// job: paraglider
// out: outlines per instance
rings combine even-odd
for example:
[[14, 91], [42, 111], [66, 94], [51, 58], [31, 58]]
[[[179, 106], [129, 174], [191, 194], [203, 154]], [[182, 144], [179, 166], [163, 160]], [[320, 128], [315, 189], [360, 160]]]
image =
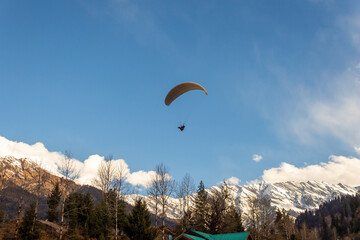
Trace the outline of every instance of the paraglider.
[[185, 93], [192, 90], [200, 90], [204, 91], [206, 95], [208, 95], [207, 91], [204, 87], [199, 84], [192, 82], [184, 82], [186, 83], [182, 83], [176, 86], [170, 90], [165, 99], [165, 104], [169, 107], [171, 103], [180, 96]]
[[[205, 92], [206, 95], [208, 95], [207, 91], [204, 87], [197, 83], [191, 82], [184, 82], [186, 83], [182, 83], [176, 86], [169, 91], [165, 99], [165, 105], [170, 106], [171, 103], [180, 96], [185, 93], [189, 91], [196, 90], [200, 90], [204, 92]], [[178, 128], [181, 132], [182, 131], [185, 129], [185, 124], [181, 124]]]

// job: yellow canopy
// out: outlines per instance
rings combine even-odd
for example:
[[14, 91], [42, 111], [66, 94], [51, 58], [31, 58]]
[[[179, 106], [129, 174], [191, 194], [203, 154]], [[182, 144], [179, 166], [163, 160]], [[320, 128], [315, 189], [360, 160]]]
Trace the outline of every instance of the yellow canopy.
[[168, 106], [177, 98], [181, 95], [189, 91], [194, 90], [200, 90], [204, 91], [207, 96], [208, 94], [205, 88], [199, 84], [198, 83], [190, 82], [184, 82], [186, 83], [182, 83], [176, 86], [170, 90], [165, 99], [165, 104]]

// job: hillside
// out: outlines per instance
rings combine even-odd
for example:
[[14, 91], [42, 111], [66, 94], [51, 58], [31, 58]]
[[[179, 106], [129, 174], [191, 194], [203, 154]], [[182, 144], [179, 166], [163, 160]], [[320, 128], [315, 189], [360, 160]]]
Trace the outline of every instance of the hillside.
[[307, 211], [299, 215], [296, 220], [296, 225], [300, 228], [307, 226], [311, 230], [316, 230], [320, 235], [324, 239], [332, 240], [339, 239], [360, 239], [360, 195], [358, 194], [354, 196], [345, 196], [339, 197], [323, 204], [317, 209], [313, 211]]
[[[71, 192], [85, 192], [90, 191], [93, 199], [96, 202], [100, 201], [101, 197], [101, 192], [97, 189], [91, 186], [79, 185], [70, 180], [66, 180], [59, 175], [54, 175], [30, 160], [26, 159], [18, 159], [11, 157], [6, 157], [4, 158], [0, 158], [0, 176], [1, 180], [0, 193], [0, 208], [4, 211], [6, 219], [13, 219], [17, 217], [17, 212], [19, 209], [22, 213], [37, 197], [39, 200], [39, 217], [45, 219], [48, 208], [47, 205], [47, 197], [57, 182], [68, 181], [68, 188], [64, 191]], [[39, 181], [41, 186], [39, 188]]]

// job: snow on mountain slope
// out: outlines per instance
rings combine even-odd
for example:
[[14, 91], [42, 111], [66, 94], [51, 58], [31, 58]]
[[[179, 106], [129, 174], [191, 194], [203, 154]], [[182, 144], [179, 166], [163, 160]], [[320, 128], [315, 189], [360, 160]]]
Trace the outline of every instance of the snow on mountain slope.
[[[318, 208], [320, 204], [342, 195], [355, 195], [358, 189], [341, 184], [329, 184], [325, 182], [311, 181], [306, 182], [286, 182], [271, 184], [272, 183], [260, 182], [242, 186], [236, 185], [231, 185], [231, 194], [234, 200], [235, 206], [241, 210], [246, 217], [249, 211], [249, 198], [257, 197], [258, 198], [267, 197], [270, 201], [272, 207], [281, 209], [283, 208], [295, 217], [306, 210], [312, 210]], [[179, 209], [180, 203], [179, 199], [169, 197], [168, 201], [169, 206], [166, 214], [168, 218], [177, 219], [181, 218], [181, 213]], [[147, 203], [150, 210], [153, 214], [155, 211], [155, 200], [150, 196], [145, 196], [144, 198]], [[128, 195], [126, 199], [130, 204], [134, 204], [134, 199], [140, 195], [132, 194], [134, 195]], [[190, 198], [190, 205], [193, 201], [195, 193], [188, 197]], [[216, 186], [206, 190], [210, 193], [212, 189], [220, 188]]]
[[[242, 211], [245, 218], [249, 211], [249, 198], [261, 198], [265, 197], [269, 199], [273, 208], [286, 209], [292, 216], [296, 216], [307, 209], [312, 210], [318, 208], [320, 204], [342, 195], [355, 195], [360, 189], [347, 186], [343, 184], [329, 184], [325, 182], [313, 181], [305, 182], [282, 182], [273, 184], [264, 182], [258, 182], [242, 186], [238, 185], [231, 185], [231, 194], [234, 201], [234, 205]], [[3, 166], [0, 175], [3, 178], [8, 179], [20, 186], [26, 186], [30, 189], [31, 185], [22, 183], [26, 180], [28, 174], [33, 175], [37, 166], [35, 163], [26, 159], [18, 159], [11, 157], [0, 158], [0, 162]], [[172, 219], [179, 219], [181, 216], [181, 200], [170, 197], [168, 199], [168, 206], [166, 216]], [[61, 175], [59, 174], [54, 175], [46, 171], [43, 173], [48, 176], [48, 181], [46, 181], [44, 188], [45, 189], [44, 196], [48, 194]], [[155, 199], [150, 196], [145, 196], [144, 198], [151, 212], [155, 214]], [[134, 205], [135, 199], [142, 196], [136, 194], [126, 195], [126, 200], [129, 204]], [[210, 193], [215, 189], [219, 190], [218, 185], [205, 190]], [[188, 197], [191, 206], [196, 194], [193, 194]]]

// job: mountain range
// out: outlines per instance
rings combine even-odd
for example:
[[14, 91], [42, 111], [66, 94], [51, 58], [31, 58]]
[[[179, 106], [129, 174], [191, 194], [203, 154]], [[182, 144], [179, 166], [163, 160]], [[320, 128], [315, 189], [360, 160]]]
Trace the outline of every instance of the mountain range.
[[[278, 183], [256, 182], [245, 185], [230, 185], [229, 188], [235, 207], [241, 210], [245, 219], [249, 213], [249, 199], [256, 198], [265, 198], [269, 200], [272, 208], [284, 209], [291, 215], [295, 217], [306, 210], [313, 210], [318, 208], [323, 203], [342, 195], [355, 195], [358, 191], [359, 187], [355, 188], [342, 184], [330, 184], [325, 182], [313, 181], [305, 182], [282, 182]], [[27, 159], [18, 159], [11, 157], [2, 157], [0, 160], [1, 165], [0, 170], [1, 183], [0, 194], [0, 206], [9, 218], [16, 218], [17, 203], [20, 197], [24, 200], [24, 209], [37, 194], [40, 198], [39, 205], [39, 216], [44, 219], [47, 210], [46, 199], [57, 181], [64, 181], [60, 174], [53, 174], [43, 169], [39, 169], [38, 165]], [[84, 186], [71, 181], [68, 191], [90, 192], [95, 202], [99, 201], [101, 197], [101, 191], [89, 185]], [[180, 200], [169, 196], [168, 201], [168, 210], [166, 215], [169, 220], [176, 220], [181, 217], [180, 204]], [[155, 201], [153, 197], [149, 196], [143, 196], [136, 194], [130, 194], [125, 197], [128, 204], [134, 205], [135, 199], [142, 196], [146, 202], [151, 213], [155, 213]], [[34, 177], [41, 171], [44, 184], [40, 191], [36, 190], [34, 183], [27, 180]], [[219, 190], [219, 186], [214, 186], [205, 190], [210, 194], [215, 190]], [[188, 196], [190, 204], [194, 201], [196, 192]]]

